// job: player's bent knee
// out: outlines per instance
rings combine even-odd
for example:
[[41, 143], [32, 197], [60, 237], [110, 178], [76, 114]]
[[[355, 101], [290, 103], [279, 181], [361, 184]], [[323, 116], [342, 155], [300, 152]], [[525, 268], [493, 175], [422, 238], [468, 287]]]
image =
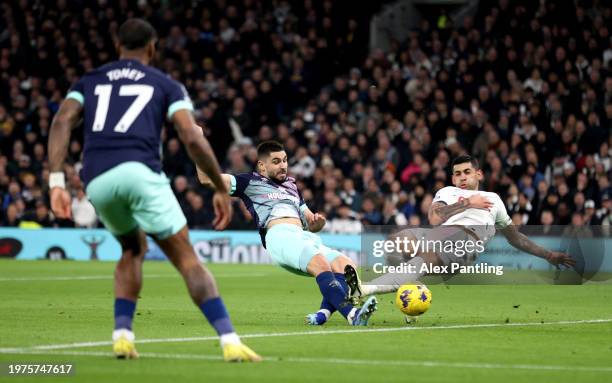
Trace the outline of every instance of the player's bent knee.
[[321, 254], [316, 254], [318, 255], [313, 256], [309, 262], [307, 268], [308, 273], [314, 276], [316, 276], [321, 273], [327, 271], [332, 271], [331, 266], [325, 257]]
[[335, 273], [344, 273], [344, 270], [347, 265], [351, 265], [355, 267], [355, 265], [353, 261], [348, 257], [345, 255], [341, 254], [334, 258], [333, 260], [330, 265], [331, 265], [332, 271]]
[[132, 257], [136, 257], [143, 256], [147, 250], [147, 246], [146, 237], [144, 233], [137, 229], [137, 230], [127, 234], [123, 235], [117, 236], [118, 241], [119, 241], [124, 255], [128, 255]]

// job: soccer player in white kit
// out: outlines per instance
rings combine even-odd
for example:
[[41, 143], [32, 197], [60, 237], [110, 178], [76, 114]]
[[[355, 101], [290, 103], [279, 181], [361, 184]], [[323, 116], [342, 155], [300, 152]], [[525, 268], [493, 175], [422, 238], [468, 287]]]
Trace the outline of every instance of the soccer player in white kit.
[[[431, 229], [408, 229], [396, 234], [397, 238], [407, 238], [410, 242], [420, 238], [433, 241], [482, 241], [483, 246], [493, 237], [497, 229], [503, 234], [511, 245], [520, 250], [546, 260], [553, 265], [570, 267], [575, 265], [575, 261], [568, 254], [547, 250], [537, 245], [513, 225], [502, 200], [496, 193], [479, 191], [479, 184], [483, 177], [483, 173], [479, 166], [478, 161], [467, 155], [456, 157], [452, 165], [452, 186], [444, 187], [437, 192], [429, 209], [428, 216], [430, 224], [438, 227]], [[421, 246], [411, 248], [410, 255], [414, 254], [407, 263], [413, 265], [415, 272], [405, 273], [389, 273], [374, 279], [367, 285], [362, 285], [355, 269], [351, 266], [345, 267], [345, 278], [350, 290], [351, 297], [359, 297], [374, 294], [394, 292], [402, 285], [418, 281], [420, 277], [427, 274], [426, 269], [430, 270], [437, 266], [447, 266], [453, 263], [464, 265], [474, 262], [475, 257], [473, 253], [458, 257], [455, 253], [446, 251], [425, 249]], [[406, 254], [395, 254], [396, 258], [406, 259]], [[424, 269], [423, 264], [429, 265]]]

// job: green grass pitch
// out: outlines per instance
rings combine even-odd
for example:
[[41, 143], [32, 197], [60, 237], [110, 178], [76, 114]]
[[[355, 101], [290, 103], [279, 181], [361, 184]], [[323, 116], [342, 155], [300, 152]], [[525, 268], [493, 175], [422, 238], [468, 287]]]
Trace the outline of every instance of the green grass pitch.
[[524, 285], [520, 286], [430, 286], [434, 299], [431, 309], [409, 327], [393, 304], [394, 295], [379, 296], [379, 309], [368, 328], [351, 328], [337, 313], [325, 326], [313, 328], [303, 325], [303, 316], [318, 309], [320, 295], [313, 279], [294, 275], [272, 265], [211, 265], [236, 328], [245, 342], [267, 359], [261, 364], [225, 364], [220, 359], [221, 353], [213, 331], [190, 300], [181, 279], [167, 262], [146, 262], [144, 269], [144, 287], [138, 304], [134, 327], [141, 356], [139, 360], [114, 360], [110, 352], [110, 338], [113, 322], [113, 263], [26, 261], [0, 261], [0, 362], [72, 362], [76, 375], [68, 377], [0, 377], [0, 381], [132, 382], [302, 382], [366, 381], [371, 382], [612, 382], [612, 284], [590, 284], [579, 286]]

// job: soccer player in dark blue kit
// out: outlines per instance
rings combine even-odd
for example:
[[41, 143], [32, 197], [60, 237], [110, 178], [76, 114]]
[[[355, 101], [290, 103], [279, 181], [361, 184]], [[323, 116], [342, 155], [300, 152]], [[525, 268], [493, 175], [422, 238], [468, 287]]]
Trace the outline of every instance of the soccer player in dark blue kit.
[[70, 196], [65, 189], [65, 182], [62, 170], [72, 129], [83, 119], [84, 129], [83, 167], [81, 174], [88, 196], [105, 226], [121, 242], [122, 254], [115, 271], [115, 329], [113, 333], [113, 351], [118, 358], [137, 358], [132, 322], [138, 296], [142, 285], [142, 265], [146, 248], [146, 234], [154, 239], [183, 277], [193, 300], [219, 335], [225, 361], [258, 361], [262, 358], [243, 344], [235, 332], [212, 275], [199, 261], [189, 241], [185, 217], [161, 168], [160, 153], [162, 124], [165, 118], [172, 121], [191, 158], [211, 179], [218, 189], [213, 198], [216, 229], [224, 229], [231, 217], [230, 198], [211, 147], [193, 120], [191, 101], [184, 87], [161, 72], [148, 65], [155, 55], [156, 32], [149, 23], [141, 19], [129, 19], [121, 26], [118, 33], [118, 45], [119, 59], [85, 74], [70, 90], [53, 120], [48, 143], [50, 174], [49, 184], [52, 209], [59, 218], [70, 218]]

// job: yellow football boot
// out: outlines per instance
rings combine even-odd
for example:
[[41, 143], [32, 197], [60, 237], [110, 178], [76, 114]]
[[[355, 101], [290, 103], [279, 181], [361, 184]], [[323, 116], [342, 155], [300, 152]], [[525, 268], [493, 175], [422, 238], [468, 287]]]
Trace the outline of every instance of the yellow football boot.
[[135, 338], [134, 333], [129, 330], [125, 329], [120, 329], [113, 332], [113, 352], [116, 358], [121, 359], [134, 359], [138, 358], [138, 354], [136, 350], [135, 343]]
[[256, 353], [247, 346], [241, 343], [234, 344], [225, 344], [223, 347], [223, 356], [225, 361], [230, 362], [259, 362], [263, 360], [261, 356]]

